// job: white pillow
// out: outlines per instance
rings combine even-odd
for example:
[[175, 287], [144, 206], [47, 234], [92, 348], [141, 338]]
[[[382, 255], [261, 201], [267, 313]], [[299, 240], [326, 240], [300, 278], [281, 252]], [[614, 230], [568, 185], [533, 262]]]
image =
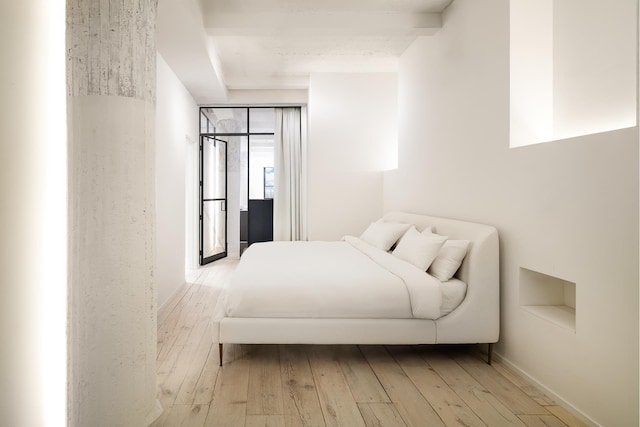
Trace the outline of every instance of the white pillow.
[[[426, 233], [430, 232], [433, 233], [433, 228], [429, 226], [430, 227], [424, 228], [426, 229], [422, 231], [422, 233]], [[388, 252], [393, 252], [397, 246], [397, 245], [399, 242], [399, 241], [395, 243], [397, 244], [392, 245]], [[410, 225], [410, 228], [414, 228], [417, 230], [416, 226]], [[401, 237], [400, 240], [402, 239]], [[406, 235], [406, 232], [405, 233]]]
[[409, 262], [424, 271], [426, 271], [437, 256], [441, 248], [447, 239], [447, 237], [433, 234], [429, 229], [422, 233], [412, 226], [403, 236], [393, 252], [393, 254], [399, 258]]
[[443, 282], [447, 281], [453, 277], [459, 268], [466, 255], [470, 242], [467, 240], [447, 240], [441, 248], [438, 255], [429, 268], [428, 273]]
[[406, 231], [410, 226], [410, 224], [392, 223], [380, 220], [371, 224], [363, 233], [360, 238], [366, 242], [384, 251], [388, 251]]

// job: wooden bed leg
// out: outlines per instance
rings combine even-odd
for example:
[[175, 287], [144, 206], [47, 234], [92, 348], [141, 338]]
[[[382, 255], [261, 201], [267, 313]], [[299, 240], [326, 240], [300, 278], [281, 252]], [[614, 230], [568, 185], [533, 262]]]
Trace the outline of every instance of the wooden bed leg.
[[488, 353], [487, 362], [490, 366], [492, 363], [492, 358], [494, 343], [488, 343]]
[[223, 352], [223, 343], [219, 343], [219, 365], [222, 366]]

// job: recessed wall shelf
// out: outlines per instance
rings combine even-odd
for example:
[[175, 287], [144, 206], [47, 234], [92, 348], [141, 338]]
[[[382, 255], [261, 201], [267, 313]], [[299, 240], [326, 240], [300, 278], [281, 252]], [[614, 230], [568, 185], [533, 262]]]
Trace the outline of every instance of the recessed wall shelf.
[[561, 279], [538, 272], [524, 268], [520, 268], [520, 304], [523, 309], [541, 318], [551, 322], [561, 327], [575, 332], [576, 328], [576, 284], [572, 282]]

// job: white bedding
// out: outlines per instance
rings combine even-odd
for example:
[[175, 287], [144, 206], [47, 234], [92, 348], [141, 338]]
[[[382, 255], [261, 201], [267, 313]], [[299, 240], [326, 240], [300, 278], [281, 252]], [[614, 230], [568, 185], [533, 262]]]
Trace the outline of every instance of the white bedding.
[[[346, 237], [344, 242], [274, 242], [254, 244], [247, 250], [221, 300], [224, 305], [222, 315], [227, 317], [270, 318], [373, 318], [394, 319], [413, 318], [436, 319], [450, 311], [463, 299], [466, 288], [463, 282], [458, 281], [443, 287], [438, 280], [410, 264], [355, 237]], [[443, 289], [454, 289], [446, 293], [443, 306]]]
[[464, 299], [466, 295], [467, 287], [466, 283], [458, 279], [454, 278], [441, 283], [442, 297], [441, 316], [445, 316], [457, 308]]

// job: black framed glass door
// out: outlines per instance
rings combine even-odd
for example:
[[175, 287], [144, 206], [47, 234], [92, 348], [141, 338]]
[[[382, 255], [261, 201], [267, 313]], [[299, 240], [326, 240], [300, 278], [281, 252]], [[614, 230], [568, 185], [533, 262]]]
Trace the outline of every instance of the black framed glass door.
[[226, 207], [227, 233], [228, 246], [226, 256], [237, 257], [252, 243], [273, 240], [273, 209], [275, 162], [275, 130], [276, 106], [200, 106], [200, 137], [226, 141], [227, 145], [227, 194], [229, 202]]
[[200, 139], [200, 217], [200, 266], [227, 256], [227, 141], [221, 138], [203, 135]]

